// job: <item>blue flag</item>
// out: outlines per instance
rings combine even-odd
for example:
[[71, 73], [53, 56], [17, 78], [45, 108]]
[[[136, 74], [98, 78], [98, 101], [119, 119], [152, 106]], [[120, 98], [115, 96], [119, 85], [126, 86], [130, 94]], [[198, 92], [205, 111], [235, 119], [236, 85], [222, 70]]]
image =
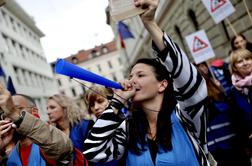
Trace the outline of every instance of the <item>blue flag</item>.
[[119, 21], [118, 24], [118, 30], [119, 34], [122, 39], [134, 38], [133, 34], [131, 33], [127, 25], [121, 21]]
[[0, 77], [3, 76], [1, 77], [5, 77], [5, 74], [1, 66], [0, 67]]
[[16, 91], [11, 78], [9, 75], [7, 83], [7, 87], [8, 91], [12, 94], [10, 95], [15, 95], [16, 93]]

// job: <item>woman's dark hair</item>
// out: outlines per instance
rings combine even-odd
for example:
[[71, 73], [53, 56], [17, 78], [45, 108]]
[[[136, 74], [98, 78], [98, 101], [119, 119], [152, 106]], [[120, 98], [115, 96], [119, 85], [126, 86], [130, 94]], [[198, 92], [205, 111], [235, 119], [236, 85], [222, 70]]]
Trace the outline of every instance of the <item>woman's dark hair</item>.
[[[210, 72], [210, 70], [207, 74], [202, 71], [201, 70], [198, 66], [200, 64], [194, 66], [198, 67], [197, 68], [199, 72], [203, 77], [206, 81], [208, 93], [208, 99], [212, 101], [223, 101], [225, 96], [223, 91], [222, 90], [220, 86], [219, 86], [215, 83], [211, 74]], [[208, 68], [207, 64], [205, 63], [207, 62], [202, 62], [204, 63], [200, 63], [206, 66]]]
[[[173, 84], [172, 80], [169, 75], [169, 73], [165, 66], [159, 61], [161, 60], [157, 58], [155, 59], [150, 59], [144, 58], [138, 60], [133, 66], [137, 64], [142, 63], [151, 66], [155, 75], [157, 80], [161, 81], [165, 79], [168, 81], [168, 86], [165, 90], [161, 109], [158, 115], [157, 126], [156, 143], [162, 146], [163, 149], [168, 151], [172, 149], [171, 138], [171, 114], [175, 107], [177, 102], [176, 103], [175, 97], [173, 91]], [[145, 150], [144, 145], [147, 145], [146, 135], [149, 127], [147, 118], [143, 110], [142, 112], [140, 108], [135, 108], [133, 105], [133, 111], [131, 119], [129, 119], [129, 148], [133, 153], [139, 154]]]
[[247, 41], [246, 37], [242, 34], [238, 34], [238, 35], [233, 37], [231, 40], [231, 47], [233, 51], [236, 50], [237, 50], [237, 49], [234, 44], [235, 39], [240, 36], [241, 37], [246, 41]]

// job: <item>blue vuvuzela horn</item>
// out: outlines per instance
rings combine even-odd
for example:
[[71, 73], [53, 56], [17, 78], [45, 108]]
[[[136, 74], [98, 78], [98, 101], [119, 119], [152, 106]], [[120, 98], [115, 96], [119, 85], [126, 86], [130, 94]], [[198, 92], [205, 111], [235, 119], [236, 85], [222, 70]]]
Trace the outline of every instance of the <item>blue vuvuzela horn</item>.
[[122, 89], [122, 87], [119, 83], [112, 81], [97, 74], [91, 72], [75, 65], [68, 62], [63, 59], [58, 59], [55, 65], [55, 72], [58, 74], [60, 74], [68, 76], [72, 78], [76, 78], [90, 82], [102, 85], [106, 87], [108, 87], [118, 89]]

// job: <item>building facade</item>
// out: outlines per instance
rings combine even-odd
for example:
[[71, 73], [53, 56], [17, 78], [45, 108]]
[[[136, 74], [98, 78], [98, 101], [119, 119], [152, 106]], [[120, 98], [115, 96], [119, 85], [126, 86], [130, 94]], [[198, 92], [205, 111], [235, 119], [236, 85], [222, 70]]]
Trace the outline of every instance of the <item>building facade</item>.
[[44, 35], [38, 27], [36, 27], [34, 20], [13, 0], [7, 0], [4, 6], [0, 7], [0, 65], [4, 71], [6, 76], [11, 76], [15, 88], [17, 93], [24, 94], [33, 97], [40, 111], [40, 115], [42, 119], [47, 120], [46, 111], [47, 97], [57, 92], [57, 86], [56, 81], [53, 77], [52, 71], [50, 66], [47, 62], [40, 42], [40, 38], [44, 36]]
[[[124, 60], [116, 46], [116, 41], [111, 41], [111, 42], [97, 46], [93, 48], [86, 50], [82, 50], [75, 54], [69, 57], [65, 58], [65, 60], [78, 66], [84, 69], [114, 81], [117, 82], [124, 79]], [[57, 80], [60, 93], [64, 94], [75, 99], [81, 107], [84, 106], [85, 108], [82, 98], [85, 92], [92, 84], [92, 83], [86, 81], [80, 80], [75, 81], [67, 76], [63, 75], [55, 74]], [[51, 64], [54, 69], [55, 66], [55, 62]], [[82, 82], [80, 83], [76, 81]]]
[[[216, 57], [220, 58], [224, 58], [228, 56], [231, 49], [230, 43], [230, 39], [235, 36], [228, 21], [232, 25], [237, 33], [241, 33], [246, 36], [246, 38], [252, 43], [252, 23], [246, 11], [243, 0], [230, 0], [236, 11], [230, 16], [225, 20], [217, 24], [213, 20], [201, 0], [160, 0], [160, 4], [157, 11], [156, 18], [157, 22], [161, 27], [173, 40], [177, 42], [180, 47], [190, 56], [190, 60], [192, 58], [185, 40], [185, 36], [199, 30], [204, 29], [213, 48], [215, 53]], [[153, 55], [151, 48], [151, 40], [149, 35], [143, 26], [139, 17], [133, 17], [123, 21], [128, 25], [130, 30], [134, 35], [135, 38], [133, 39], [126, 40], [126, 50], [128, 55], [130, 55], [130, 62], [133, 63], [137, 59], [141, 57], [152, 57]], [[107, 17], [107, 23], [109, 23], [114, 31], [116, 36], [118, 33], [117, 32], [116, 23], [111, 20], [110, 17]], [[252, 0], [245, 0], [250, 13], [252, 13]], [[119, 38], [117, 37], [118, 41], [119, 43]]]

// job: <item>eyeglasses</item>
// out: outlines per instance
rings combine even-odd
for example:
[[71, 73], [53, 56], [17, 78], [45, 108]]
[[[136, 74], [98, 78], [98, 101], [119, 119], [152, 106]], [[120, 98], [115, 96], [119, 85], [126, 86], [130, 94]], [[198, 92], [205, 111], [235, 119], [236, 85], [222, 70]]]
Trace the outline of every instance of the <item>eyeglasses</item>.
[[19, 111], [22, 111], [24, 109], [28, 110], [28, 111], [37, 107], [32, 106], [26, 107], [19, 106], [15, 106], [15, 109]]

